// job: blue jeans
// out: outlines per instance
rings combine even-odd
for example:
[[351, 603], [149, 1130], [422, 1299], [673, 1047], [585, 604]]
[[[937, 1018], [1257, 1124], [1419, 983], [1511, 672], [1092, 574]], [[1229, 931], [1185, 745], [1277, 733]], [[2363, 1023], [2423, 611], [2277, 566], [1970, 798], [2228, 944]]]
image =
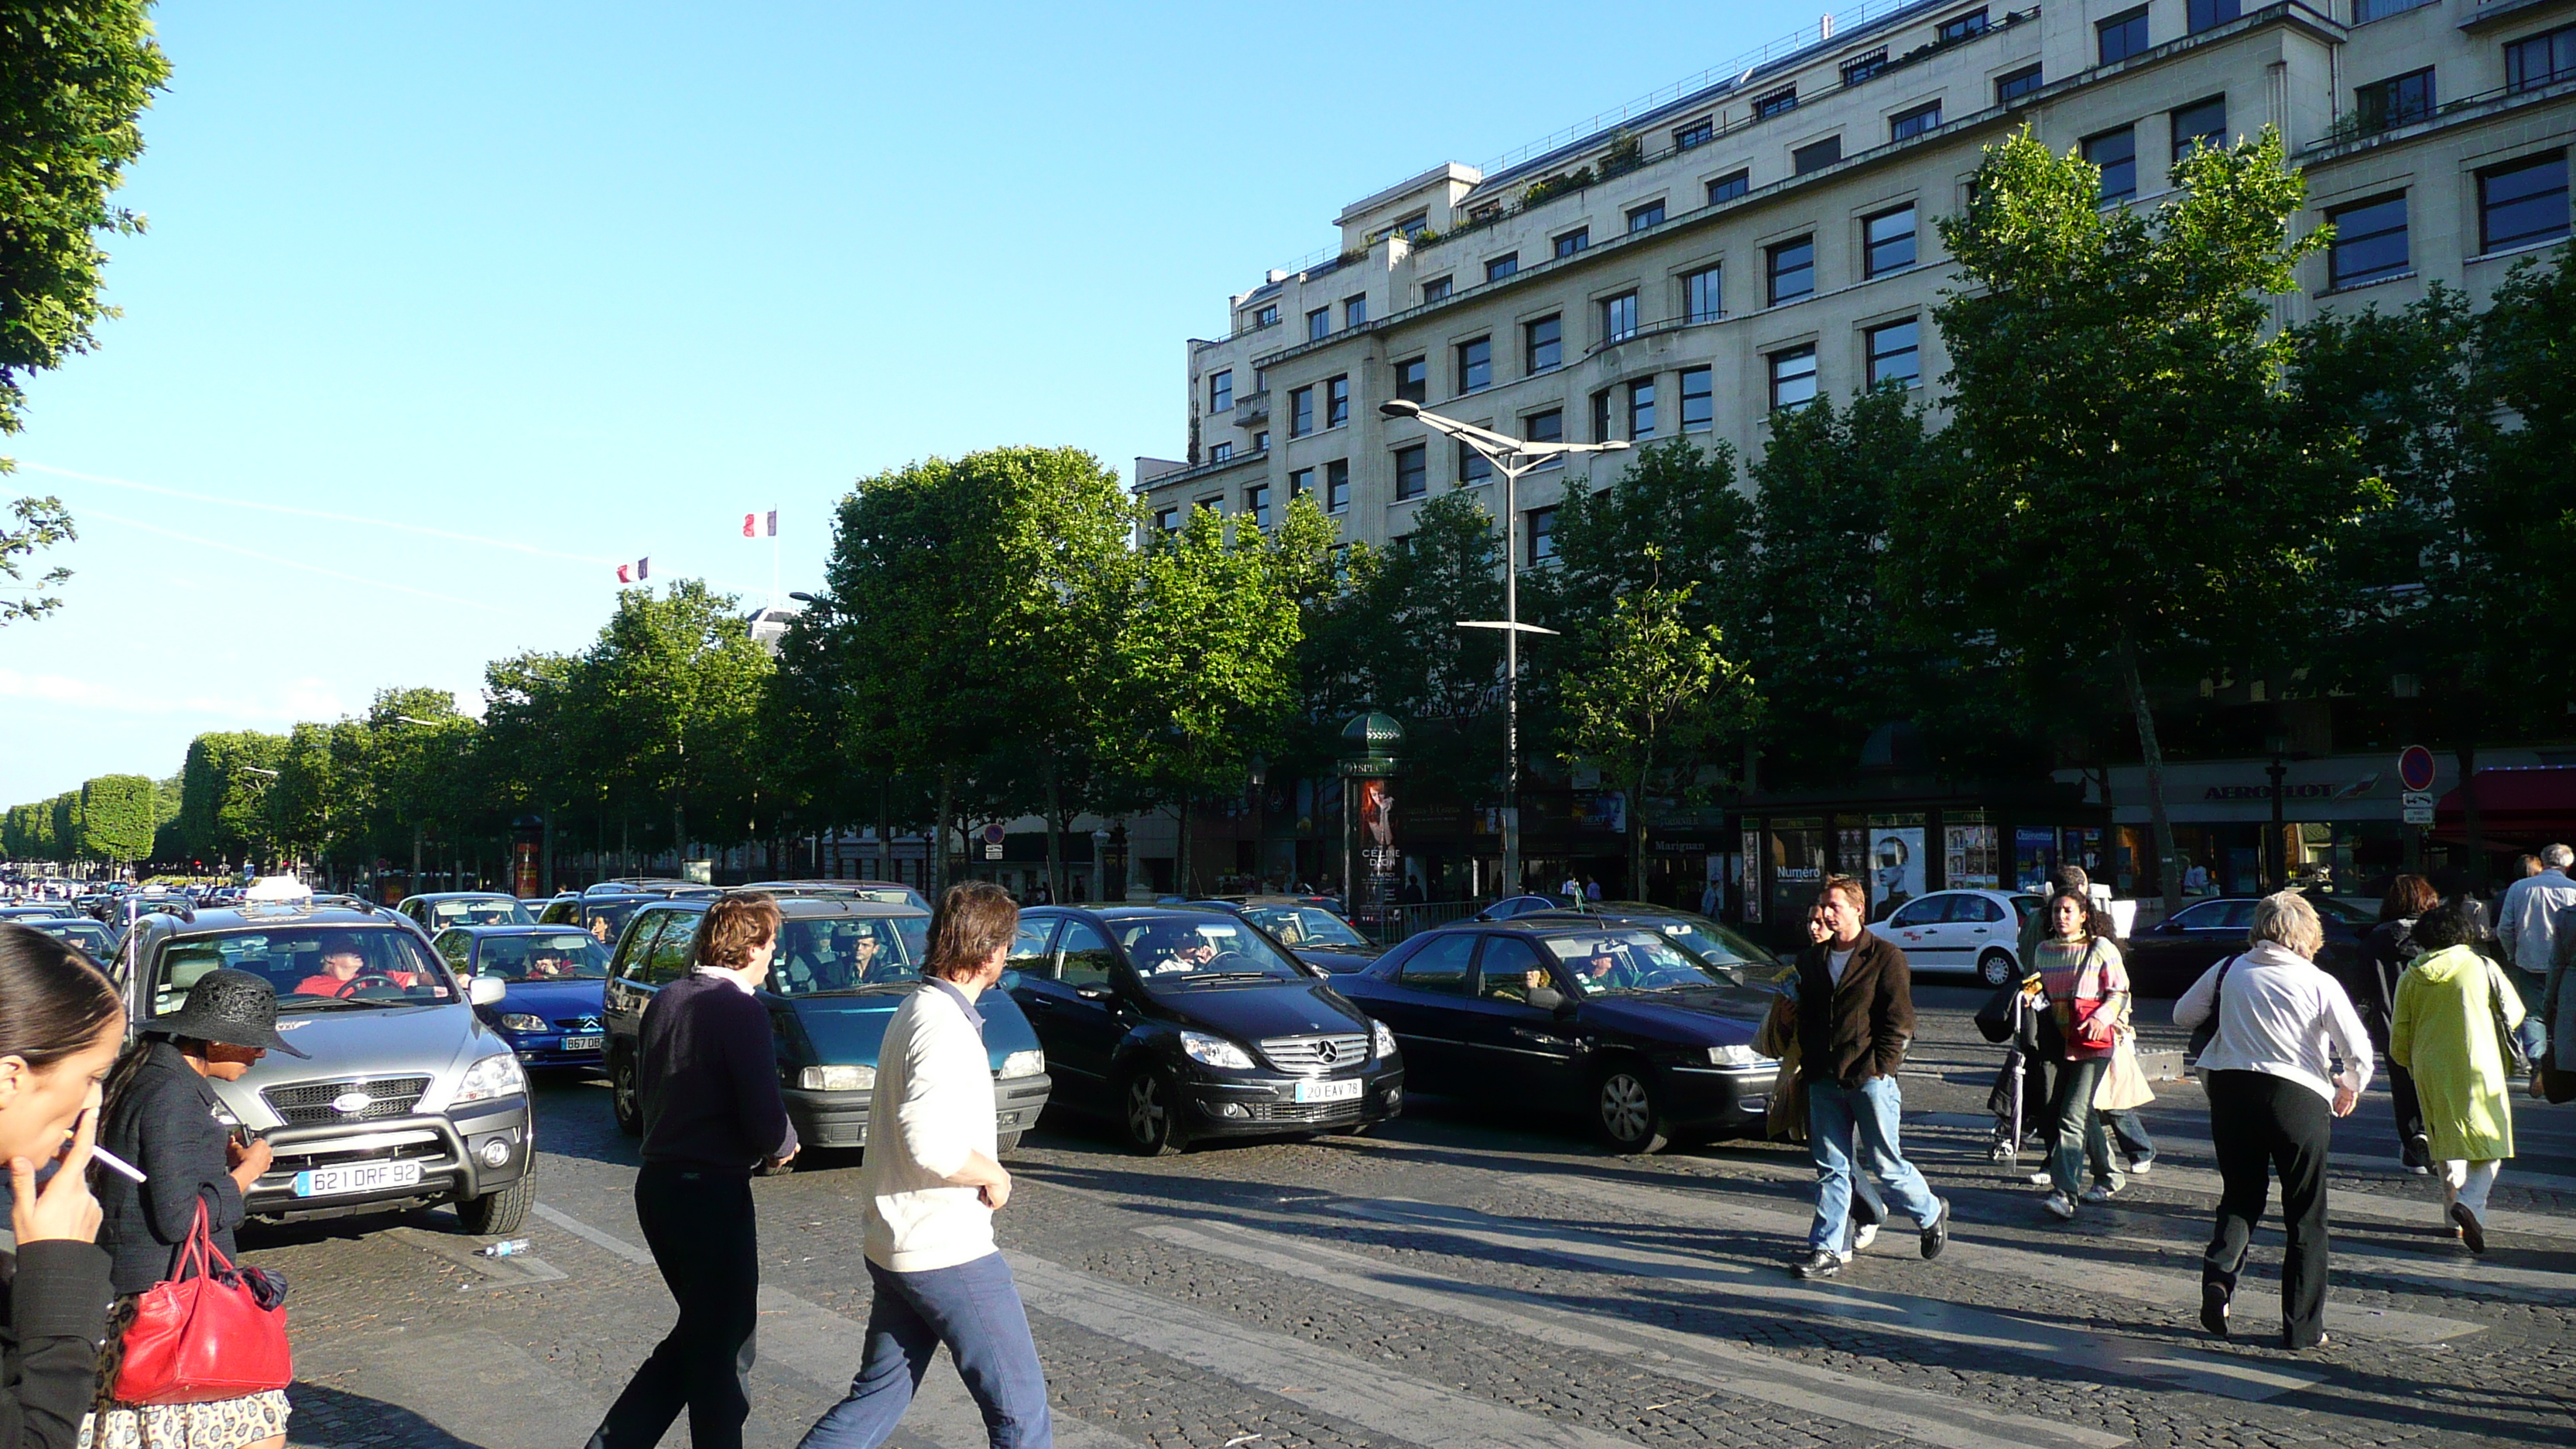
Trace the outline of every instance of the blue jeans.
[[1925, 1179], [1899, 1152], [1900, 1091], [1894, 1078], [1881, 1076], [1849, 1089], [1829, 1080], [1807, 1083], [1811, 1153], [1818, 1173], [1818, 1201], [1809, 1241], [1810, 1249], [1844, 1250], [1857, 1164], [1882, 1184], [1888, 1205], [1928, 1227], [1941, 1211]]
[[893, 1434], [938, 1347], [944, 1343], [984, 1417], [992, 1449], [1052, 1449], [1051, 1421], [1046, 1386], [1022, 1304], [1004, 1257], [998, 1251], [962, 1265], [901, 1274], [868, 1264], [875, 1297], [867, 1329], [863, 1363], [847, 1397], [819, 1419], [801, 1442], [800, 1449], [873, 1449]]

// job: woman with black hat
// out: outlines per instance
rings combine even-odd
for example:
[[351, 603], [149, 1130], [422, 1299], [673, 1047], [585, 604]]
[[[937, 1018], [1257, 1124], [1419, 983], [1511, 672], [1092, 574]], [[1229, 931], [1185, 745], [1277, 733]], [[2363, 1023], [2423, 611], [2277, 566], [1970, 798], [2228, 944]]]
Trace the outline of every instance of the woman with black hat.
[[[260, 975], [219, 969], [196, 981], [181, 1011], [151, 1019], [111, 1073], [106, 1090], [104, 1144], [143, 1171], [145, 1183], [106, 1177], [97, 1189], [104, 1217], [99, 1242], [112, 1254], [111, 1282], [117, 1298], [101, 1385], [114, 1383], [119, 1340], [138, 1297], [168, 1276], [203, 1204], [215, 1248], [236, 1257], [235, 1230], [245, 1215], [244, 1194], [271, 1163], [272, 1151], [262, 1138], [236, 1139], [233, 1119], [207, 1084], [209, 1079], [237, 1080], [271, 1049], [305, 1057], [277, 1033], [274, 989]], [[233, 1399], [191, 1404], [125, 1405], [102, 1399], [85, 1449], [281, 1449], [289, 1411], [284, 1391], [272, 1390]]]

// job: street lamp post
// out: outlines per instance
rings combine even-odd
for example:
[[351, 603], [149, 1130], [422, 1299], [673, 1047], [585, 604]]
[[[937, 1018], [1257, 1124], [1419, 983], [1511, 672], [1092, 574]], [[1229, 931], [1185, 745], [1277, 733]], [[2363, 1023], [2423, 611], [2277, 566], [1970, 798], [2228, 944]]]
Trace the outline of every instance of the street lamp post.
[[1498, 896], [1518, 891], [1521, 877], [1520, 824], [1518, 813], [1519, 752], [1517, 722], [1518, 638], [1524, 633], [1553, 635], [1556, 631], [1519, 623], [1517, 612], [1517, 577], [1520, 567], [1518, 535], [1517, 482], [1522, 475], [1569, 455], [1627, 450], [1630, 443], [1614, 440], [1580, 444], [1519, 439], [1433, 413], [1406, 399], [1384, 401], [1378, 411], [1387, 418], [1412, 419], [1434, 432], [1451, 437], [1482, 455], [1504, 480], [1505, 566], [1505, 617], [1502, 621], [1458, 620], [1458, 627], [1500, 629], [1506, 639], [1506, 786], [1503, 813], [1503, 883]]

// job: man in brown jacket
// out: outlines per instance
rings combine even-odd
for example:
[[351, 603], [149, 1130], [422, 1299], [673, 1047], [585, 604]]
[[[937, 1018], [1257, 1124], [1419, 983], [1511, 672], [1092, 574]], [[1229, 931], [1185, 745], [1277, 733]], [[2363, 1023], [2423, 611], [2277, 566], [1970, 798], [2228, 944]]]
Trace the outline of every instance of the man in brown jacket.
[[1908, 961], [1894, 944], [1865, 930], [1866, 892], [1857, 879], [1838, 875], [1825, 880], [1818, 898], [1832, 936], [1807, 948], [1796, 961], [1801, 1085], [1807, 1095], [1810, 1143], [1820, 1191], [1806, 1256], [1793, 1269], [1801, 1278], [1825, 1278], [1838, 1273], [1850, 1255], [1840, 1250], [1850, 1213], [1856, 1167], [1878, 1179], [1889, 1206], [1912, 1217], [1920, 1226], [1922, 1257], [1935, 1258], [1947, 1243], [1949, 1209], [1899, 1151], [1900, 1092], [1896, 1076], [1914, 1029]]

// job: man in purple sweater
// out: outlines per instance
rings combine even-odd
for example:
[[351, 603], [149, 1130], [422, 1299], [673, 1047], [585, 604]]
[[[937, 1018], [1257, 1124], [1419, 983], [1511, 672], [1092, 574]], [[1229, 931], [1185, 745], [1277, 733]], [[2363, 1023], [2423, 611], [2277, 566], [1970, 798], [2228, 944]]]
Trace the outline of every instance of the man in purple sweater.
[[639, 1091], [645, 1121], [642, 1166], [635, 1188], [638, 1219], [658, 1267], [679, 1306], [678, 1321], [637, 1372], [589, 1440], [589, 1449], [648, 1449], [658, 1443], [685, 1405], [695, 1449], [739, 1449], [748, 1412], [747, 1376], [754, 1358], [758, 1272], [755, 1217], [748, 1179], [757, 1165], [791, 1160], [799, 1147], [781, 1095], [769, 1018], [753, 993], [766, 978], [781, 918], [772, 896], [736, 890], [720, 897], [705, 913], [692, 974], [663, 988], [647, 1008], [640, 1027]]

